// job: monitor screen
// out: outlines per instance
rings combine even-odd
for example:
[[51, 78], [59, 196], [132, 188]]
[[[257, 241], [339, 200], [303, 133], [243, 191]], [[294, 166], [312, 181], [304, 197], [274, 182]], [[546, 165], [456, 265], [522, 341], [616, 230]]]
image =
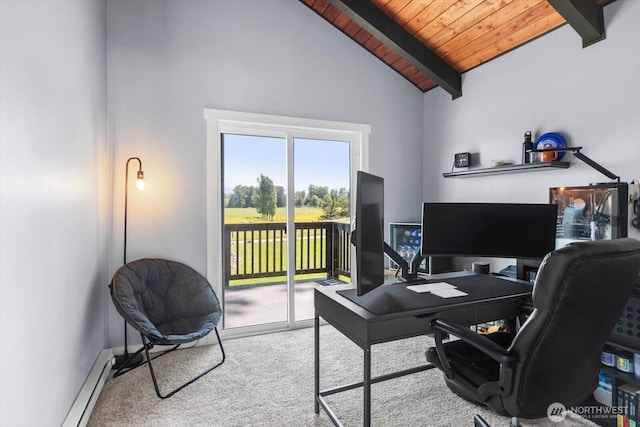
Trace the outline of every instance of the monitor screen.
[[355, 229], [353, 235], [353, 242], [356, 247], [356, 272], [357, 292], [360, 296], [384, 283], [384, 221], [383, 217], [384, 205], [384, 182], [383, 178], [357, 170], [356, 193], [356, 208]]
[[555, 249], [555, 240], [557, 213], [557, 206], [552, 204], [467, 203], [423, 203], [421, 251], [423, 255], [476, 256], [511, 258], [525, 258], [540, 259]]

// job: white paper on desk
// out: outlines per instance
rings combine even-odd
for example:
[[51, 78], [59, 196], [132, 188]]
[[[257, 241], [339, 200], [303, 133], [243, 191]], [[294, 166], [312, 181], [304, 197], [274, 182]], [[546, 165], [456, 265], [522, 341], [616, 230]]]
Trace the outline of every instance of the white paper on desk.
[[420, 293], [431, 292], [436, 290], [451, 289], [455, 289], [455, 286], [446, 282], [433, 282], [435, 283], [430, 283], [417, 285], [413, 285], [407, 286], [407, 289], [415, 292]]
[[442, 289], [431, 291], [432, 294], [439, 296], [443, 298], [449, 298], [463, 296], [469, 295], [468, 294], [455, 288], [451, 288], [449, 289]]

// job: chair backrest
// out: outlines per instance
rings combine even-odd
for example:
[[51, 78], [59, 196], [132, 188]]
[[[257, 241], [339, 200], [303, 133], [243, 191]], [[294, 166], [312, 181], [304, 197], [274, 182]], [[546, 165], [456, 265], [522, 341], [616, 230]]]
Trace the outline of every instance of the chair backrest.
[[638, 283], [640, 268], [640, 243], [637, 239], [624, 239], [574, 243], [548, 254], [539, 269], [533, 292], [534, 310], [514, 339], [510, 351], [518, 356], [520, 361], [516, 369], [513, 393], [502, 400], [503, 404], [510, 412], [526, 418], [544, 416], [550, 403], [559, 402], [568, 407], [583, 402], [597, 386], [601, 351], [632, 292], [634, 284]]
[[116, 308], [126, 321], [143, 334], [158, 343], [176, 344], [193, 341], [206, 335], [218, 324], [221, 314], [220, 303], [209, 283], [204, 277], [187, 265], [178, 262], [161, 259], [141, 259], [126, 264], [115, 273], [110, 285], [112, 299]]

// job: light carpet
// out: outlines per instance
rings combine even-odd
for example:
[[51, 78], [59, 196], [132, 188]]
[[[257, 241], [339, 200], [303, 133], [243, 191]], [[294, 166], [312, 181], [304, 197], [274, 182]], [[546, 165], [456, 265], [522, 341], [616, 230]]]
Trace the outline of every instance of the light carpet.
[[[223, 341], [227, 356], [223, 365], [168, 399], [162, 400], [155, 395], [148, 368], [144, 366], [115, 379], [110, 377], [104, 387], [89, 420], [88, 426], [214, 426], [218, 427], [247, 426], [333, 426], [324, 411], [314, 414], [313, 383], [314, 364], [313, 328], [297, 330]], [[478, 412], [494, 427], [510, 425], [510, 418], [498, 416], [486, 408], [469, 403], [450, 392], [444, 382], [440, 371], [434, 369], [372, 385], [372, 425], [398, 427], [421, 426], [473, 426], [472, 416]], [[321, 328], [321, 390], [362, 380], [362, 350], [329, 325]], [[374, 346], [372, 350], [372, 372], [374, 376], [423, 364], [425, 351], [432, 343], [431, 338], [423, 336]], [[161, 386], [178, 385], [219, 356], [219, 348], [215, 345], [180, 350], [154, 361]], [[358, 389], [327, 397], [327, 401], [345, 426], [362, 426], [362, 390]], [[594, 426], [591, 422], [571, 414], [561, 423], [555, 423], [546, 418], [534, 420], [522, 420], [523, 426]]]

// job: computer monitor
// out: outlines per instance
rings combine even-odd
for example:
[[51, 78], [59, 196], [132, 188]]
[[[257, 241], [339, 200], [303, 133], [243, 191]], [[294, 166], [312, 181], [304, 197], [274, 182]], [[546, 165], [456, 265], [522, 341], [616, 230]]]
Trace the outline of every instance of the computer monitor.
[[449, 256], [467, 256], [540, 259], [555, 249], [555, 242], [557, 211], [557, 205], [549, 204], [482, 203], [423, 203], [421, 253], [426, 256], [438, 255]]
[[356, 275], [357, 293], [359, 297], [384, 283], [384, 182], [383, 178], [361, 171], [357, 171], [356, 180], [356, 205], [355, 228], [352, 234], [352, 242], [356, 248]]
[[384, 241], [384, 182], [383, 178], [361, 171], [357, 171], [356, 178], [356, 206], [355, 227], [351, 235], [352, 243], [356, 248], [356, 275], [357, 295], [361, 296], [384, 283], [384, 255], [388, 256], [399, 265], [398, 279], [403, 280], [415, 279], [421, 263], [424, 257], [419, 253], [415, 254], [412, 260], [408, 262]]

